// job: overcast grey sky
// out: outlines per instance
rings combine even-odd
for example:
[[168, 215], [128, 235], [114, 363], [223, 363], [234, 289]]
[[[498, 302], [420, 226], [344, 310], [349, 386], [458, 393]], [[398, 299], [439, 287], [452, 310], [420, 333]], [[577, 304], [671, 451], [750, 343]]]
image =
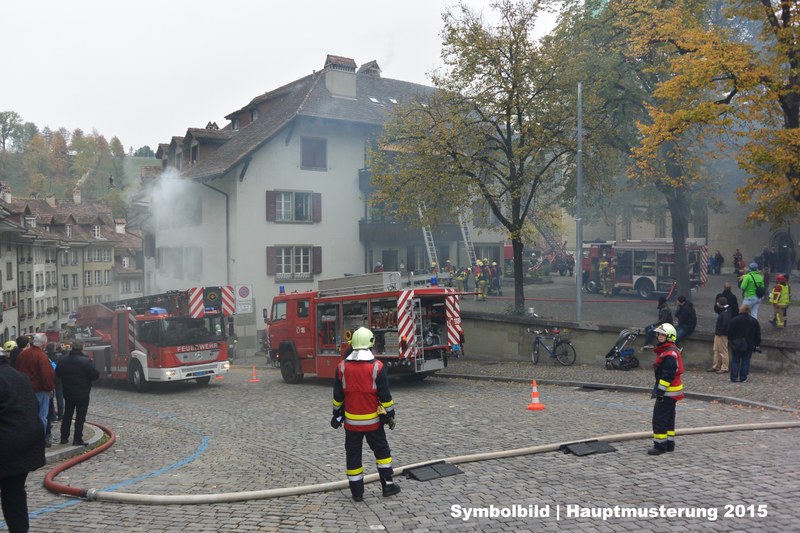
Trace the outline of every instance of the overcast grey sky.
[[[96, 131], [109, 139], [116, 135], [126, 148], [148, 145], [155, 150], [159, 142], [168, 142], [173, 135], [183, 135], [188, 127], [203, 127], [211, 120], [225, 126], [224, 116], [246, 104], [254, 97], [322, 68], [327, 53], [353, 58], [358, 65], [375, 59], [386, 77], [429, 84], [428, 74], [440, 64], [442, 13], [454, 0], [336, 0], [110, 0], [11, 0], [3, 3], [3, 45], [0, 49], [0, 111], [13, 111], [41, 128]], [[490, 0], [466, 0], [468, 5], [489, 13]]]

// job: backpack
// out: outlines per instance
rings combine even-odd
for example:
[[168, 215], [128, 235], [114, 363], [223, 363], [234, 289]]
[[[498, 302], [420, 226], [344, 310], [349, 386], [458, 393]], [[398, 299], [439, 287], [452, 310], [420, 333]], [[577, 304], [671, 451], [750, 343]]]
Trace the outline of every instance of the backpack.
[[764, 297], [766, 292], [763, 283], [761, 285], [757, 284], [757, 283], [754, 277], [753, 277], [751, 273], [750, 276], [753, 281], [755, 285], [755, 293], [758, 298], [762, 298]]

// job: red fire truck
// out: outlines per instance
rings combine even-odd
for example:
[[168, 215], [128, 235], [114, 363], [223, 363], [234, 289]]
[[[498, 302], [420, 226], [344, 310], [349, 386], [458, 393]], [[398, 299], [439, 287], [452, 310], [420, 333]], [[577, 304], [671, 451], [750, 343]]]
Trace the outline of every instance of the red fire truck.
[[111, 339], [108, 343], [87, 342], [86, 353], [93, 357], [102, 375], [117, 379], [126, 379], [138, 392], [145, 392], [150, 382], [174, 382], [194, 379], [201, 385], [209, 384], [212, 376], [225, 374], [230, 368], [227, 339], [233, 329], [234, 295], [232, 286], [203, 287], [174, 291], [143, 297], [80, 307], [77, 316], [77, 325], [94, 333], [93, 339]]
[[[599, 292], [601, 288], [601, 279], [600, 264], [604, 256], [608, 259], [614, 258], [615, 274], [612, 281], [614, 293], [624, 290], [635, 291], [641, 298], [648, 298], [655, 294], [670, 294], [675, 280], [674, 265], [675, 254], [672, 239], [654, 239], [647, 240], [611, 241], [584, 244], [583, 275], [586, 288], [589, 292]], [[691, 239], [686, 240], [687, 260], [692, 288], [705, 285], [707, 278], [707, 262], [708, 254], [704, 239]]]
[[420, 379], [446, 366], [449, 357], [459, 357], [464, 342], [458, 295], [453, 288], [418, 284], [401, 278], [400, 272], [382, 272], [320, 281], [318, 291], [286, 293], [283, 289], [272, 301], [271, 315], [264, 310], [264, 320], [269, 319], [270, 357], [279, 361], [283, 380], [288, 383], [299, 383], [305, 374], [315, 374], [320, 377], [334, 377], [336, 366], [347, 349], [353, 331], [363, 326], [371, 329], [375, 337], [373, 352], [378, 359], [383, 361], [390, 373], [412, 375]]

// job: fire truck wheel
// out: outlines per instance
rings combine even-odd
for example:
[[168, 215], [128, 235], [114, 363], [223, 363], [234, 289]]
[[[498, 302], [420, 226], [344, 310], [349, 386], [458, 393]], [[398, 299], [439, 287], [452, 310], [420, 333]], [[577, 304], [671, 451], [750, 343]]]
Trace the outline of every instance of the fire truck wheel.
[[211, 376], [205, 376], [197, 378], [196, 377], [196, 381], [199, 385], [204, 386], [209, 384], [211, 380]]
[[646, 279], [640, 279], [637, 283], [635, 289], [639, 296], [644, 299], [647, 299], [651, 297], [654, 290], [653, 283]]
[[281, 354], [281, 363], [280, 367], [283, 380], [289, 384], [297, 384], [301, 382], [303, 378], [303, 374], [298, 373], [298, 360], [293, 354], [289, 355], [285, 355]]
[[134, 361], [129, 372], [129, 383], [134, 387], [137, 392], [146, 392], [148, 383], [145, 378], [141, 365], [138, 361]]

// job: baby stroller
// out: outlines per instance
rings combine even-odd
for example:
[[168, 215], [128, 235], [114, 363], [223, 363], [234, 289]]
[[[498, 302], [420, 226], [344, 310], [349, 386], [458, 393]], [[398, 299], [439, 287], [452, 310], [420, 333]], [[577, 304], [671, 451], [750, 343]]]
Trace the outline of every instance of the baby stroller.
[[641, 329], [623, 329], [619, 334], [614, 345], [605, 356], [605, 365], [606, 369], [623, 370], [630, 370], [639, 367], [639, 360], [634, 354], [635, 350], [630, 346], [633, 342], [641, 333]]

